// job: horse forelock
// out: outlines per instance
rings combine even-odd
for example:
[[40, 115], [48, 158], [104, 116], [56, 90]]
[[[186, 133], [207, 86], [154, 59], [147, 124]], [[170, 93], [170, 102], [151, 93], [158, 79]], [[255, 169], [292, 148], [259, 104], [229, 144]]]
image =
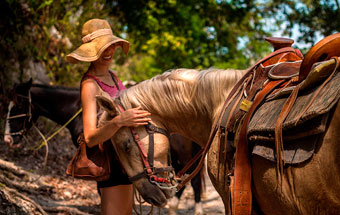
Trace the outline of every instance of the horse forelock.
[[212, 118], [215, 114], [214, 111], [224, 100], [231, 89], [235, 84], [244, 74], [246, 70], [225, 70], [215, 69], [211, 69], [203, 70], [202, 71], [191, 69], [175, 69], [156, 76], [148, 80], [142, 82], [122, 92], [120, 96], [122, 103], [126, 108], [130, 108], [140, 106], [144, 109], [163, 117], [171, 118], [178, 117], [180, 113], [184, 113], [191, 114], [191, 116], [196, 116], [200, 113], [209, 114]]

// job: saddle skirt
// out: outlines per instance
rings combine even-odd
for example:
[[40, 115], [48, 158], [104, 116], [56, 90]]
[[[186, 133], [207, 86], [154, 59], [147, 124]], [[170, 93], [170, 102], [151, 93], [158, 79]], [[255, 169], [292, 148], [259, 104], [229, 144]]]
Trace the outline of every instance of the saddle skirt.
[[[302, 85], [301, 89], [295, 103], [283, 124], [284, 160], [285, 164], [296, 164], [306, 161], [311, 158], [314, 153], [317, 143], [322, 138], [325, 131], [328, 120], [329, 113], [339, 100], [340, 96], [340, 74], [336, 74], [321, 90], [316, 99], [299, 120], [299, 115], [301, 111], [305, 109], [318, 87], [317, 84], [325, 78], [331, 69], [329, 68], [334, 68], [335, 63], [334, 59], [317, 64], [312, 71]], [[272, 161], [276, 162], [275, 153], [275, 124], [287, 99], [287, 95], [281, 94], [274, 99], [271, 99], [260, 106], [253, 116], [249, 124], [248, 133], [249, 142], [254, 146], [252, 153], [263, 157]]]

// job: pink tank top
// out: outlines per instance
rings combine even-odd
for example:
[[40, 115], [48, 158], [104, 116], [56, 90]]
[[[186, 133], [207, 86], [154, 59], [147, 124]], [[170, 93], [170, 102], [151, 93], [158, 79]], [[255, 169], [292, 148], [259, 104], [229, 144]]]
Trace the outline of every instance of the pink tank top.
[[[97, 83], [104, 92], [108, 93], [111, 98], [118, 97], [119, 95], [119, 91], [127, 88], [123, 85], [120, 79], [116, 76], [114, 72], [110, 71], [109, 72], [115, 84], [114, 86], [111, 86], [103, 82], [96, 77], [90, 74], [85, 74], [83, 79], [86, 78], [90, 78], [96, 81]], [[117, 87], [118, 84], [118, 89]]]

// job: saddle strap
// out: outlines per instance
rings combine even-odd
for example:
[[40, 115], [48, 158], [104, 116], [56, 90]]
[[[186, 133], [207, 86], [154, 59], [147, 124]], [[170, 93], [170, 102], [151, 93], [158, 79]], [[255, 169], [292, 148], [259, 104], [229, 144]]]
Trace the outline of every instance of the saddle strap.
[[256, 96], [253, 104], [245, 116], [241, 129], [240, 128], [239, 140], [237, 144], [235, 156], [234, 188], [232, 193], [233, 197], [232, 208], [234, 209], [233, 214], [236, 215], [250, 215], [252, 210], [252, 203], [251, 180], [251, 169], [249, 157], [247, 135], [248, 126], [251, 118], [257, 107], [261, 104], [268, 94], [272, 92], [275, 88], [281, 85], [285, 80], [276, 80], [268, 83], [260, 93]]
[[300, 84], [295, 87], [295, 88], [288, 98], [282, 109], [278, 118], [275, 125], [275, 146], [277, 165], [277, 179], [282, 182], [283, 170], [283, 153], [284, 151], [283, 147], [283, 143], [282, 130], [283, 124], [294, 104], [298, 95]]
[[[242, 86], [246, 80], [257, 68], [257, 67], [261, 65], [266, 66], [277, 63], [280, 58], [281, 58], [282, 54], [288, 53], [292, 53], [297, 55], [298, 56], [302, 56], [301, 52], [297, 49], [295, 49], [290, 47], [286, 47], [277, 50], [268, 55], [255, 63], [252, 67], [248, 69], [247, 73], [238, 81], [229, 94], [223, 107], [222, 110], [223, 113], [219, 117], [217, 126], [226, 126], [227, 121], [229, 114], [226, 114], [225, 110], [230, 103], [232, 99], [232, 98], [239, 90]], [[274, 58], [276, 59], [271, 59]]]

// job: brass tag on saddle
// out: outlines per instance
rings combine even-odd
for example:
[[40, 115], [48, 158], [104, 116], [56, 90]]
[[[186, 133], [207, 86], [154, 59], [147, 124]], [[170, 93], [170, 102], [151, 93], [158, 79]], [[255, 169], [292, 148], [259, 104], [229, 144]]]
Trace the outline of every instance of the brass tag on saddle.
[[244, 99], [241, 101], [240, 108], [240, 109], [246, 112], [248, 112], [253, 103], [253, 102], [246, 99]]

